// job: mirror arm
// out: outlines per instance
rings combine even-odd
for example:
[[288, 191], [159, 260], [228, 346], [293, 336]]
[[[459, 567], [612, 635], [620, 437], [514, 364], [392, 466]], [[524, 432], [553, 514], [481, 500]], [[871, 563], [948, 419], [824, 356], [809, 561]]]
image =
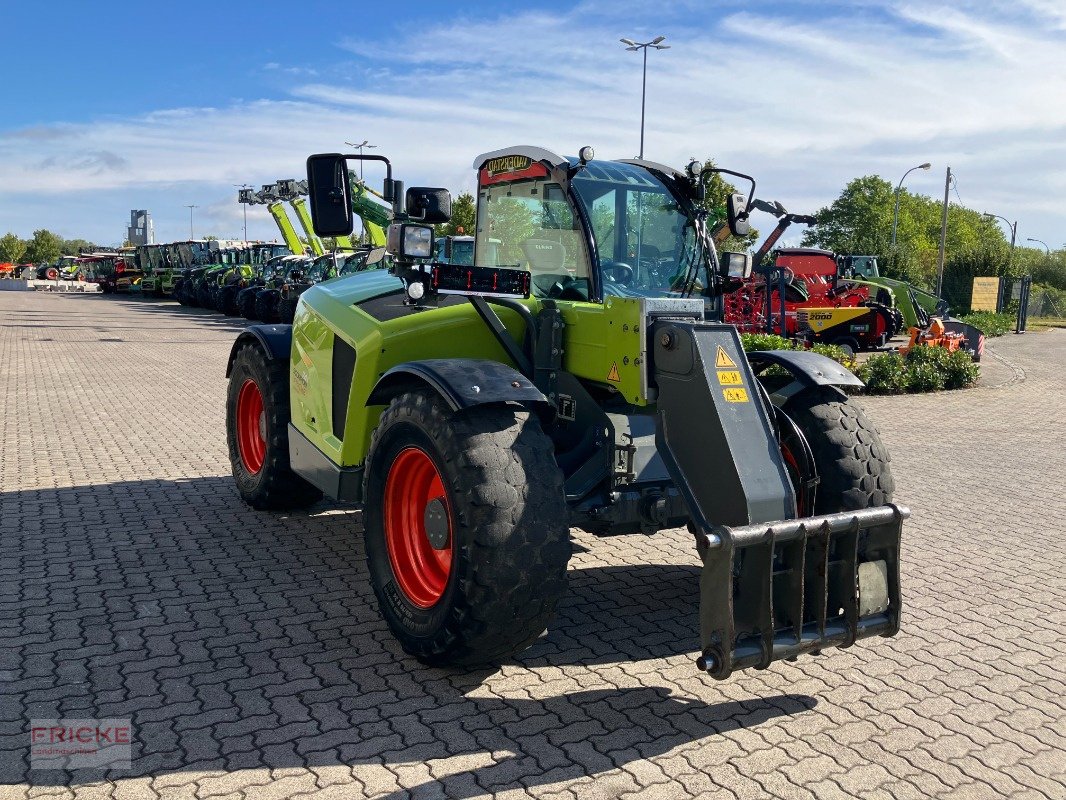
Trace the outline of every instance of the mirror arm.
[[747, 181], [751, 184], [751, 188], [749, 192], [747, 204], [750, 207], [754, 198], [756, 184], [755, 179], [751, 176], [724, 168], [718, 167], [709, 167], [703, 169], [700, 173], [700, 182], [702, 183], [705, 175], [717, 173], [730, 175]]

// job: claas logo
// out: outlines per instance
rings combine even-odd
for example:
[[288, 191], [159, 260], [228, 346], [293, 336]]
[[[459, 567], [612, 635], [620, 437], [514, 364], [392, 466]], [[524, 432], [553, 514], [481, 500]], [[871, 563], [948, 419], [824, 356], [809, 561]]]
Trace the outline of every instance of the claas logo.
[[505, 173], [520, 171], [528, 168], [531, 164], [531, 160], [529, 157], [517, 156], [508, 156], [491, 159], [486, 163], [486, 169], [489, 176], [494, 176]]

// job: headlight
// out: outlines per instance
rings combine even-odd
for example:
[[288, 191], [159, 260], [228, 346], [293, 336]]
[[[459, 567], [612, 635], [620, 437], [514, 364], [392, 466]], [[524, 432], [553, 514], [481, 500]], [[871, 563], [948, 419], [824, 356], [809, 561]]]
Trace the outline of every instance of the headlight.
[[388, 232], [388, 250], [391, 254], [408, 259], [421, 259], [431, 257], [433, 244], [433, 229], [429, 226], [405, 223], [390, 225]]

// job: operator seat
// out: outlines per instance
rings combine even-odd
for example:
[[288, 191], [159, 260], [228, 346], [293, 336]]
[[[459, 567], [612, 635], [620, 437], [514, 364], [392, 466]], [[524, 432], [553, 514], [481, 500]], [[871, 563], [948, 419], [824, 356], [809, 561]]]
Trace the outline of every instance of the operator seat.
[[531, 238], [519, 244], [529, 268], [535, 296], [547, 296], [554, 284], [571, 276], [565, 267], [567, 255], [566, 248], [559, 242], [547, 239]]

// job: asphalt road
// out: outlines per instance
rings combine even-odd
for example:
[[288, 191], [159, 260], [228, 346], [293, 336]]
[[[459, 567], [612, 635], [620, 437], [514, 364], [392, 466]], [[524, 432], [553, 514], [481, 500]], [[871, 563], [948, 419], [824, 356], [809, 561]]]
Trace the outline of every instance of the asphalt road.
[[[402, 654], [378, 616], [367, 584], [358, 511], [324, 502], [305, 514], [274, 515], [246, 509], [233, 488], [224, 441], [225, 358], [240, 323], [173, 304], [90, 295], [0, 294], [0, 758], [0, 797], [187, 798], [515, 797], [928, 798], [1066, 797], [1066, 445], [1066, 330], [992, 340], [982, 387], [965, 392], [862, 400], [892, 452], [898, 499], [915, 512], [905, 531], [902, 635], [713, 682], [695, 670], [698, 558], [685, 531], [601, 540], [576, 531], [568, 597], [547, 636], [511, 664], [475, 672], [425, 669]], [[132, 766], [112, 772], [37, 770], [29, 762], [31, 719], [127, 718], [132, 728]]]

